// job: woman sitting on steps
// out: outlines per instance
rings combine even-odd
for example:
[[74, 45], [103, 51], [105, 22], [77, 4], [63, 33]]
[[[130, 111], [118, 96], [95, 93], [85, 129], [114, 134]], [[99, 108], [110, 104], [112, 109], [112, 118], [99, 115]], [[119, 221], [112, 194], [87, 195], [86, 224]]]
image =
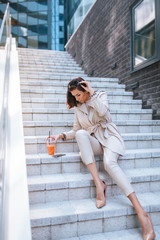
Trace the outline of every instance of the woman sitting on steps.
[[155, 234], [150, 216], [146, 213], [139, 202], [133, 189], [131, 185], [126, 176], [117, 163], [118, 157], [124, 155], [125, 149], [123, 140], [116, 126], [112, 121], [108, 105], [107, 96], [104, 91], [95, 91], [90, 87], [89, 83], [85, 81], [81, 78], [76, 78], [69, 82], [68, 87], [67, 96], [67, 100], [68, 108], [70, 109], [74, 107], [75, 110], [73, 130], [57, 135], [50, 136], [56, 141], [61, 138], [65, 140], [70, 139], [76, 138], [80, 151], [82, 160], [89, 170], [93, 178], [96, 188], [97, 197], [96, 198], [96, 207], [99, 208], [103, 207], [106, 203], [106, 197], [107, 187], [105, 182], [100, 179], [95, 162], [94, 155], [98, 155], [103, 154], [104, 168], [115, 182], [129, 199], [133, 205], [136, 211], [142, 227], [143, 233], [143, 240], [152, 240], [155, 238]]

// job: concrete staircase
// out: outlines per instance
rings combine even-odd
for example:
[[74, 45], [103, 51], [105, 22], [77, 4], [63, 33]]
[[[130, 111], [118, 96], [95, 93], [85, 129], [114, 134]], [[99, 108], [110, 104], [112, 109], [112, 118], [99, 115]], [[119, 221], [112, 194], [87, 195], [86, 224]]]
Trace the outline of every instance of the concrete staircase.
[[19, 55], [19, 60], [21, 84], [22, 107], [24, 126], [27, 172], [28, 170], [28, 184], [30, 203], [30, 211], [33, 240], [56, 240], [60, 239], [81, 240], [114, 240], [124, 239], [122, 240], [142, 239], [140, 225], [134, 210], [130, 202], [122, 193], [109, 176], [103, 169], [102, 156], [96, 156], [98, 170], [99, 169], [101, 179], [105, 180], [108, 186], [107, 191], [107, 201], [106, 206], [101, 209], [97, 209], [95, 205], [96, 190], [92, 178], [87, 169], [81, 162], [78, 148], [75, 140], [67, 141], [59, 141], [56, 145], [56, 152], [61, 153], [67, 153], [62, 157], [56, 158], [48, 155], [45, 143], [45, 139], [48, 135], [49, 130], [55, 134], [72, 129], [74, 110], [66, 110], [66, 87], [68, 82], [75, 77], [80, 76], [91, 83], [94, 89], [100, 88], [107, 91], [113, 121], [115, 122], [123, 136], [127, 150], [125, 155], [119, 159], [119, 164], [124, 170], [131, 181], [141, 203], [146, 211], [150, 213], [157, 235], [157, 240], [160, 239], [160, 120], [152, 120], [152, 111], [142, 109], [142, 104], [141, 100], [133, 100], [133, 96], [132, 92], [125, 92], [125, 85], [118, 85], [118, 79], [87, 77], [81, 69], [74, 61], [68, 53], [54, 51], [23, 49], [18, 49]]

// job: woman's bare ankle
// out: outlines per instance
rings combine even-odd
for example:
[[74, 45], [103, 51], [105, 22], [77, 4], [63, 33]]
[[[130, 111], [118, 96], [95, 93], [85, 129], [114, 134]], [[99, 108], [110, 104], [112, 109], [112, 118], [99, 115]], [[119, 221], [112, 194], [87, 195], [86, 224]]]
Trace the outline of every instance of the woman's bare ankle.
[[101, 181], [96, 187], [97, 196], [97, 200], [103, 200], [104, 196], [105, 184]]

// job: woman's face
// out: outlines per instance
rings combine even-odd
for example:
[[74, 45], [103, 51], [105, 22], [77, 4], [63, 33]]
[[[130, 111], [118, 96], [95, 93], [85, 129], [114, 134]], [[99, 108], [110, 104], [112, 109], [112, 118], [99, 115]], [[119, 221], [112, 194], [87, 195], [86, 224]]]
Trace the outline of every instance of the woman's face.
[[81, 103], [83, 103], [89, 100], [90, 97], [88, 92], [87, 91], [83, 92], [77, 89], [75, 89], [71, 91], [71, 94], [77, 99], [75, 100]]

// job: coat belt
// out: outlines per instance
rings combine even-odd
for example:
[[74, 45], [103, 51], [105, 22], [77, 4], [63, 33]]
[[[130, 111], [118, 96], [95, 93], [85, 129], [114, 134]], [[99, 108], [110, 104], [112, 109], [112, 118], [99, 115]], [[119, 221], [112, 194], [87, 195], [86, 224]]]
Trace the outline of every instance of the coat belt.
[[107, 131], [113, 123], [112, 122], [106, 123], [108, 122], [98, 122], [98, 123], [92, 126], [87, 128], [86, 130], [91, 134], [95, 133], [99, 127], [103, 128], [104, 130], [104, 135], [107, 139], [109, 136], [108, 131]]

